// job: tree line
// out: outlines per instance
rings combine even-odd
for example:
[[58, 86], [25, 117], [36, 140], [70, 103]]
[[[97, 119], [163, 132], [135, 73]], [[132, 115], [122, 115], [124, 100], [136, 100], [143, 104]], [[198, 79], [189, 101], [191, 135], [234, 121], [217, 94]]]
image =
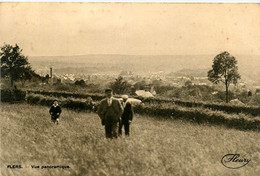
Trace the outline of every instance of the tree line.
[[[5, 45], [1, 47], [0, 55], [1, 57], [1, 78], [8, 78], [10, 81], [10, 86], [13, 87], [15, 81], [21, 81], [23, 85], [27, 80], [30, 80], [34, 78], [42, 81], [48, 82], [49, 78], [48, 73], [45, 77], [41, 76], [34, 71], [28, 61], [28, 58], [22, 54], [22, 49], [16, 44], [13, 46], [9, 44], [5, 44]], [[212, 83], [217, 84], [221, 82], [224, 83], [226, 92], [226, 102], [229, 103], [229, 93], [228, 88], [231, 83], [236, 84], [241, 77], [238, 72], [237, 62], [236, 58], [226, 51], [219, 54], [214, 58], [213, 62], [212, 69], [208, 71], [208, 78]], [[124, 93], [132, 86], [126, 82], [120, 75], [115, 81], [110, 85], [114, 92], [119, 94]], [[75, 84], [81, 86], [85, 86], [85, 82], [81, 80], [82, 81], [75, 82]]]

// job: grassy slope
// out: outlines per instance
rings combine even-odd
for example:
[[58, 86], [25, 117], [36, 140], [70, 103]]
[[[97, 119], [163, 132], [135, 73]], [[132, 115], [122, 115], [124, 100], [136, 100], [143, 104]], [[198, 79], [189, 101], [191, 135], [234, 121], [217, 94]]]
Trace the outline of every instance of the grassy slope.
[[[32, 106], [25, 104], [13, 105], [1, 104], [1, 172], [3, 176], [16, 175], [31, 175], [35, 176], [40, 175], [208, 175], [232, 175], [236, 176], [241, 175], [260, 175], [260, 142], [259, 133], [255, 132], [247, 132], [219, 127], [193, 124], [186, 122], [151, 118], [137, 115], [131, 127], [131, 134], [130, 138], [123, 137], [116, 140], [106, 140], [104, 137], [104, 130], [97, 115], [92, 113], [76, 112], [63, 109], [61, 120], [61, 124], [58, 126], [51, 124], [48, 112], [48, 107], [36, 106]], [[223, 155], [229, 153], [239, 153], [243, 156], [252, 160], [247, 166], [236, 170], [228, 169], [221, 165], [220, 161]], [[31, 169], [31, 165], [69, 165], [72, 169]], [[18, 170], [5, 169], [7, 164], [21, 164], [25, 168]]]

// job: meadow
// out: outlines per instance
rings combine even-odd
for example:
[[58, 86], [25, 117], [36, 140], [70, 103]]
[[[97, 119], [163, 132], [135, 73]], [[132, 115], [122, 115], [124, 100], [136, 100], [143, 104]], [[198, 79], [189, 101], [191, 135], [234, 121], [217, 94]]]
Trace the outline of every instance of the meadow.
[[[13, 175], [26, 176], [31, 175], [36, 176], [47, 175], [105, 175], [183, 175], [219, 175], [241, 176], [248, 175], [252, 176], [260, 174], [260, 144], [259, 132], [230, 129], [220, 125], [216, 126], [207, 124], [200, 124], [179, 120], [175, 120], [136, 114], [133, 122], [131, 126], [131, 137], [123, 137], [112, 140], [105, 139], [104, 134], [104, 129], [97, 114], [81, 111], [75, 111], [64, 109], [61, 116], [61, 123], [57, 125], [52, 124], [48, 112], [49, 108], [45, 106], [30, 105], [22, 103], [20, 104], [9, 104], [1, 103], [1, 175], [6, 176]], [[229, 153], [237, 153], [251, 160], [249, 164], [242, 168], [238, 169], [229, 169], [224, 167], [220, 162], [222, 157]], [[41, 167], [46, 165], [57, 166], [68, 166], [71, 168], [57, 168], [41, 169]], [[7, 169], [7, 165], [22, 165], [23, 169]], [[31, 165], [40, 166], [40, 169], [31, 168]]]

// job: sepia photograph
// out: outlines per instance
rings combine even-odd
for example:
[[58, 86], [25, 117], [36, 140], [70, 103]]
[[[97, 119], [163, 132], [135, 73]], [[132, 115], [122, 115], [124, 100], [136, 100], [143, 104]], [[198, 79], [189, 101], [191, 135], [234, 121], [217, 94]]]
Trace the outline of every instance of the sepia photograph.
[[1, 143], [0, 152], [1, 162], [0, 175], [6, 176], [174, 176], [260, 176], [260, 18], [260, 3], [192, 3], [106, 2], [0, 2], [0, 8], [1, 108]]

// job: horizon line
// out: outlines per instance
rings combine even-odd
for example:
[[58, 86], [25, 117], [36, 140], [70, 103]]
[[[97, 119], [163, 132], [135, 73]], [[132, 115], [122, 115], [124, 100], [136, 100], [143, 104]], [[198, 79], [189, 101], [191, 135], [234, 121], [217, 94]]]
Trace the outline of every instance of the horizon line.
[[[110, 56], [108, 55], [113, 56], [192, 56], [199, 55], [197, 56], [202, 55], [200, 56], [205, 55], [203, 56], [208, 55], [218, 55], [216, 54], [156, 54], [152, 55], [146, 54], [81, 54], [79, 55], [27, 55], [27, 57], [66, 57], [83, 56]], [[230, 55], [236, 56], [234, 55], [252, 56], [260, 56], [260, 54], [232, 54]]]

